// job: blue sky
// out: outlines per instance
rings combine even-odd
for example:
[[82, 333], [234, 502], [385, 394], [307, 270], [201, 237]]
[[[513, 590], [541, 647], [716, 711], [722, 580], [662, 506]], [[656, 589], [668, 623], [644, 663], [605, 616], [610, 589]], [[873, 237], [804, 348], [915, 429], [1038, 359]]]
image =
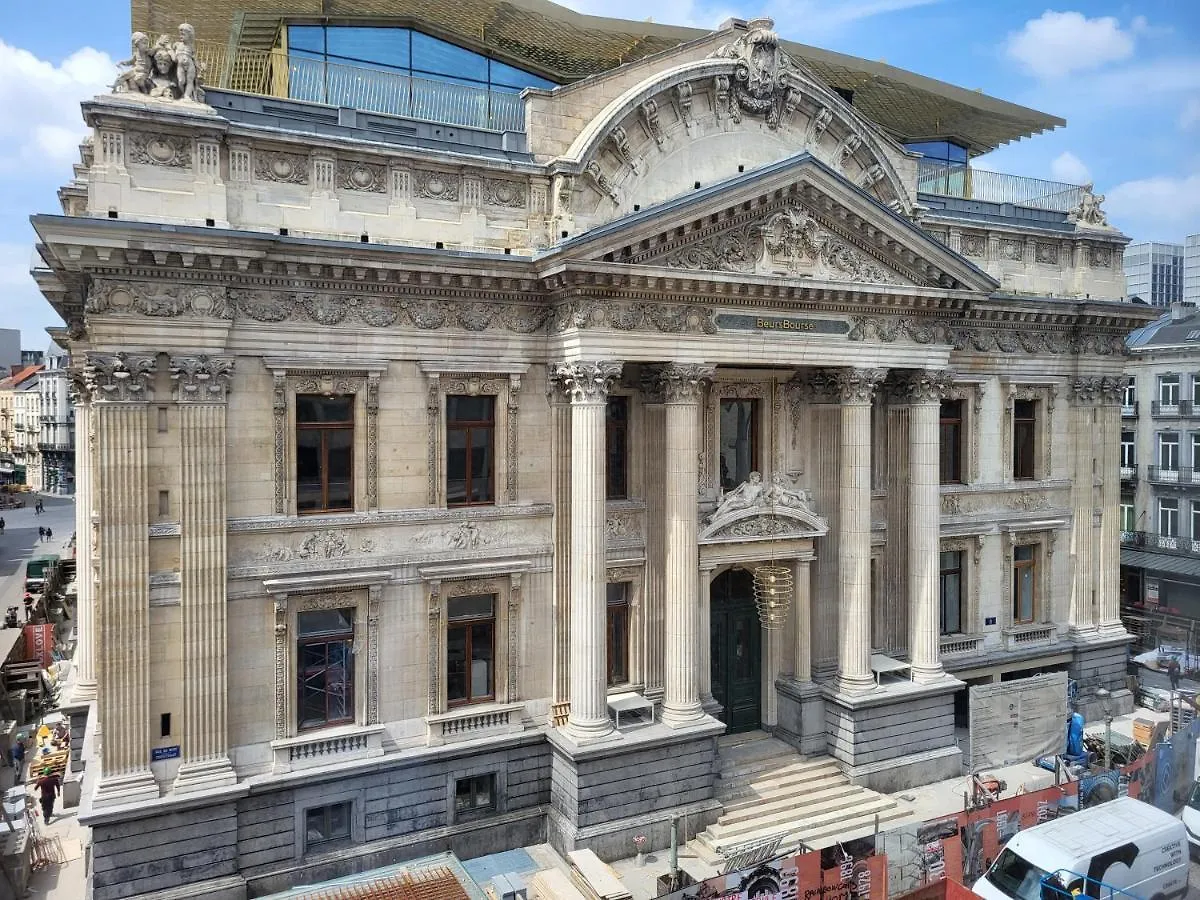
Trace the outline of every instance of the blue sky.
[[[888, 63], [1066, 118], [1068, 127], [1005, 147], [978, 160], [977, 165], [997, 171], [1080, 183], [1091, 179], [1104, 195], [1110, 220], [1136, 240], [1181, 240], [1185, 234], [1200, 232], [1200, 0], [1144, 0], [1135, 4], [1069, 0], [1053, 5], [1017, 0], [754, 0], [744, 6], [731, 0], [661, 0], [649, 7], [643, 0], [570, 0], [568, 5], [587, 13], [642, 19], [650, 8], [658, 21], [714, 28], [728, 16], [772, 15], [783, 37]], [[98, 92], [115, 76], [113, 61], [127, 55], [129, 30], [129, 0], [49, 0], [37, 5], [0, 0], [0, 217], [0, 327], [21, 327], [25, 347], [42, 348], [49, 341], [42, 329], [60, 323], [28, 277], [33, 237], [27, 218], [33, 211], [58, 212], [56, 189], [69, 180], [83, 129], [77, 102]]]

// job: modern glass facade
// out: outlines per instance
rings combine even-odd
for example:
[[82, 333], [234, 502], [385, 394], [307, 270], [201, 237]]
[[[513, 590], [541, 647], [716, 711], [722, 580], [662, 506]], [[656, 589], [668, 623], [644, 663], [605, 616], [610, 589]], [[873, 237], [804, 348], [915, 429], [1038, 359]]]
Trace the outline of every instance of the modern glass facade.
[[1184, 245], [1183, 282], [1183, 302], [1195, 305], [1200, 305], [1200, 233], [1186, 236]]
[[520, 91], [527, 87], [552, 88], [557, 86], [546, 78], [410, 28], [377, 26], [310, 25], [292, 24], [286, 28], [286, 43], [289, 67], [288, 93], [291, 98], [455, 124], [503, 130], [512, 130], [521, 119]]
[[1184, 249], [1182, 245], [1150, 242], [1128, 244], [1124, 252], [1123, 263], [1126, 280], [1126, 297], [1136, 296], [1153, 306], [1168, 306], [1183, 300]]

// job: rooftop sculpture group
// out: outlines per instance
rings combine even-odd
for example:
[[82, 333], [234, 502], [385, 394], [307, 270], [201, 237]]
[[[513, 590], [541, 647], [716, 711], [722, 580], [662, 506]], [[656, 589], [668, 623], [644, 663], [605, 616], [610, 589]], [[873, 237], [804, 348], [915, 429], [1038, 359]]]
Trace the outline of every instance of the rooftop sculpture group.
[[204, 98], [201, 67], [196, 56], [194, 27], [185, 23], [178, 26], [178, 39], [174, 41], [167, 35], [161, 35], [152, 47], [146, 33], [136, 32], [132, 35], [132, 57], [118, 64], [128, 69], [119, 75], [112, 89], [117, 93], [138, 93], [154, 98], [202, 102]]

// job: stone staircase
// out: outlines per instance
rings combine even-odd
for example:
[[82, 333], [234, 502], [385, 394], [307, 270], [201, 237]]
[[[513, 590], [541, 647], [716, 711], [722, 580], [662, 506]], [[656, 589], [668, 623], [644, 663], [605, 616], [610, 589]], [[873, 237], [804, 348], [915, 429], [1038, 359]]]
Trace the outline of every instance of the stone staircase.
[[873, 834], [877, 817], [881, 826], [911, 815], [891, 798], [851, 783], [830, 757], [805, 758], [788, 745], [760, 731], [720, 738], [721, 775], [716, 793], [725, 810], [719, 820], [697, 836], [692, 845], [699, 858], [714, 864], [729, 847], [782, 833], [786, 835], [781, 846], [786, 849], [802, 842], [814, 850]]

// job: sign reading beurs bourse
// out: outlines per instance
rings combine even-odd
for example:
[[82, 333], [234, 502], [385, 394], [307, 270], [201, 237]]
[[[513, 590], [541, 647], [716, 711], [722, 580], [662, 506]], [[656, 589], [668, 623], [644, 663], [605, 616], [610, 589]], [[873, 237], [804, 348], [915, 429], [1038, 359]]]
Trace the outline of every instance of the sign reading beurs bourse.
[[843, 335], [849, 333], [850, 327], [847, 322], [839, 320], [765, 315], [720, 313], [716, 317], [716, 324], [719, 329], [732, 331], [787, 335], [823, 334], [828, 335]]

